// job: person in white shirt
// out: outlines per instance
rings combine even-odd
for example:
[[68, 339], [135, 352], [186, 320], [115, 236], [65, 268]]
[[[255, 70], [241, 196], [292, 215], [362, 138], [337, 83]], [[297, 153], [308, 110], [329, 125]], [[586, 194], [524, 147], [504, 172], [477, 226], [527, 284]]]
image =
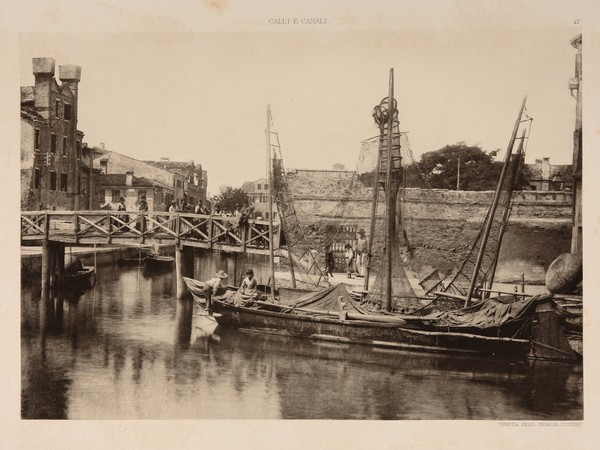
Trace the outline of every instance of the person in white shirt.
[[253, 269], [249, 269], [246, 273], [247, 276], [244, 279], [240, 288], [241, 294], [248, 295], [252, 296], [256, 294], [257, 288], [257, 281], [254, 277]]
[[228, 275], [222, 270], [218, 271], [214, 277], [207, 281], [206, 281], [203, 289], [203, 293], [206, 300], [207, 311], [210, 313], [211, 311], [211, 305], [212, 295], [216, 293], [219, 287], [221, 287], [222, 280], [228, 278]]

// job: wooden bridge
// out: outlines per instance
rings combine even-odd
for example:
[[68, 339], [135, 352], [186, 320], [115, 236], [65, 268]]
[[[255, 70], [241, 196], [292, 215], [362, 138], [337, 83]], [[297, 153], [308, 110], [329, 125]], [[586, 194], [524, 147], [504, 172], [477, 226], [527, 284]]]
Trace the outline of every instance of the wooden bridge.
[[[193, 275], [193, 258], [189, 258], [193, 247], [211, 250], [238, 253], [270, 255], [269, 222], [262, 220], [250, 220], [246, 225], [240, 225], [238, 217], [231, 217], [182, 213], [107, 211], [35, 211], [21, 213], [21, 243], [42, 244], [42, 298], [47, 299], [50, 289], [63, 285], [65, 264], [65, 246], [70, 244], [81, 245], [94, 245], [98, 244], [132, 246], [173, 243], [175, 247], [175, 256], [177, 279], [177, 297], [181, 298], [186, 290], [182, 277]], [[279, 225], [273, 225], [273, 248], [278, 248], [281, 234]]]
[[[240, 226], [237, 217], [230, 217], [185, 213], [106, 211], [35, 211], [21, 213], [21, 243], [50, 241], [66, 244], [87, 245], [100, 244], [133, 246], [173, 242], [177, 247], [186, 246], [232, 252], [242, 252], [269, 255], [269, 222], [264, 220], [250, 220], [246, 226]], [[280, 237], [280, 225], [273, 225], [274, 248], [278, 248]]]

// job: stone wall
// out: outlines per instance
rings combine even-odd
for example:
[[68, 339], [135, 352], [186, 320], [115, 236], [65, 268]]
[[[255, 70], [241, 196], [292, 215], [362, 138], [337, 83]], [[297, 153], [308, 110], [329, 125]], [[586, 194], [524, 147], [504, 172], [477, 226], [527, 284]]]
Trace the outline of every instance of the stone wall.
[[[453, 191], [434, 189], [417, 189], [410, 188], [405, 190], [403, 206], [403, 224], [409, 242], [414, 250], [410, 269], [419, 279], [435, 268], [448, 275], [461, 264], [480, 228], [493, 197], [493, 192]], [[513, 282], [524, 273], [527, 281], [539, 283], [543, 280], [545, 269], [558, 254], [569, 251], [571, 223], [571, 194], [566, 192], [546, 192], [526, 191], [515, 194], [513, 208], [508, 228], [505, 234], [497, 274], [500, 281]], [[354, 240], [356, 231], [362, 228], [369, 231], [373, 190], [353, 178], [353, 172], [300, 170], [288, 172], [288, 180], [294, 197], [295, 207], [311, 243], [322, 253], [326, 242], [335, 234], [335, 242], [342, 243]], [[381, 192], [378, 204], [378, 216], [383, 217], [383, 196]], [[375, 253], [380, 250], [382, 238], [374, 239]], [[379, 220], [376, 226], [377, 234], [384, 226]]]

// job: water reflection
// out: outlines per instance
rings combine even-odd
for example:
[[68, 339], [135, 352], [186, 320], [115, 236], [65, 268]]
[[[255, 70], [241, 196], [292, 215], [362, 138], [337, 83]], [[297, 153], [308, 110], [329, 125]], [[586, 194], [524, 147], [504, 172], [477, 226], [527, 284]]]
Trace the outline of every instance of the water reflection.
[[175, 276], [169, 272], [147, 276], [138, 268], [100, 268], [95, 288], [84, 292], [58, 292], [41, 301], [39, 287], [22, 287], [22, 417], [27, 418], [303, 418], [326, 419], [582, 419], [582, 376], [581, 367], [548, 363], [514, 363], [453, 356], [431, 355], [316, 342], [276, 336], [247, 333], [215, 327], [215, 322], [198, 314], [192, 299], [175, 300]]

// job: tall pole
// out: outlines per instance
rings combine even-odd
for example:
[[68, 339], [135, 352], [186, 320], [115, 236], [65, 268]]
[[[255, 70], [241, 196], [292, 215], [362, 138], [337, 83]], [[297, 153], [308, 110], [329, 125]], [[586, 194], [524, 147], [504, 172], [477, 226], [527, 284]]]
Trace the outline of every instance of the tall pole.
[[269, 250], [271, 278], [271, 298], [274, 303], [275, 297], [275, 273], [274, 262], [273, 239], [273, 216], [272, 193], [272, 169], [271, 146], [271, 118], [270, 103], [267, 106], [267, 117], [266, 140], [267, 176], [268, 194], [268, 208], [269, 216], [268, 220], [269, 224]]
[[382, 122], [380, 125], [380, 131], [379, 144], [377, 154], [377, 159], [375, 173], [375, 178], [371, 208], [371, 217], [369, 235], [367, 255], [367, 262], [366, 266], [363, 290], [364, 292], [368, 292], [369, 286], [369, 279], [371, 266], [373, 242], [375, 233], [376, 214], [379, 192], [379, 179], [380, 171], [381, 151], [383, 144], [384, 126]]
[[392, 139], [394, 108], [393, 102], [394, 98], [393, 73], [393, 68], [390, 69], [388, 103], [388, 114], [387, 147], [388, 153], [387, 158], [388, 168], [387, 166], [386, 193], [387, 228], [386, 239], [386, 257], [387, 261], [386, 274], [386, 290], [385, 303], [384, 307], [385, 311], [391, 311], [392, 299], [392, 247], [390, 244], [396, 240], [392, 238], [391, 233], [395, 228], [394, 224], [395, 218], [395, 214], [391, 214], [391, 202], [393, 197], [391, 192], [392, 186]]
[[457, 180], [456, 189], [457, 191], [460, 190], [460, 155], [458, 156], [457, 171]]
[[516, 138], [517, 133], [521, 122], [522, 115], [524, 111], [527, 97], [525, 96], [522, 103], [507, 149], [503, 166], [499, 181], [496, 188], [492, 203], [490, 208], [485, 226], [483, 235], [476, 262], [465, 302], [465, 307], [469, 306], [481, 266], [493, 220], [497, 207], [500, 194], [504, 180], [506, 176], [508, 164]]

